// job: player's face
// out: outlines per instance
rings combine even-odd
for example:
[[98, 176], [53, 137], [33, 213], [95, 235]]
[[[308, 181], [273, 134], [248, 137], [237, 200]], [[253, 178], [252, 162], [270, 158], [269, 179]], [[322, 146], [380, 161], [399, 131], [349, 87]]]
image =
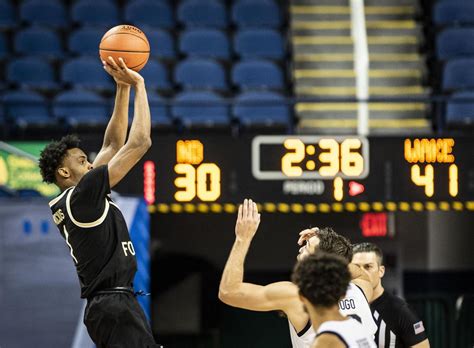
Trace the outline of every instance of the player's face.
[[314, 236], [305, 241], [307, 242], [299, 249], [299, 253], [297, 257], [297, 260], [301, 260], [305, 258], [307, 256], [315, 252], [316, 248], [319, 244], [320, 240], [317, 236]]
[[373, 252], [360, 252], [353, 255], [352, 263], [353, 263], [359, 266], [366, 271], [370, 278], [371, 283], [374, 290], [380, 283], [384, 273], [384, 266], [379, 265], [377, 255]]
[[92, 164], [87, 160], [87, 156], [81, 149], [77, 148], [67, 150], [68, 154], [64, 161], [65, 166], [69, 169], [72, 180], [78, 183], [85, 174], [92, 169]]

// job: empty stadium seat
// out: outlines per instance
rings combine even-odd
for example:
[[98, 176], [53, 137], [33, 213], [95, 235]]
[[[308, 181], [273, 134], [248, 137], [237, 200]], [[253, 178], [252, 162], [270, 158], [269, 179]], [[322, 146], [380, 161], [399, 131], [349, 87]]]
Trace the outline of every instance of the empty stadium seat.
[[[147, 94], [150, 110], [151, 120], [151, 124], [153, 128], [168, 128], [172, 126], [172, 120], [170, 115], [168, 106], [166, 104], [165, 99], [153, 91], [148, 90]], [[132, 91], [130, 99], [129, 114], [129, 123], [133, 122], [134, 110], [134, 92]]]
[[152, 57], [156, 57], [162, 59], [176, 59], [176, 53], [174, 40], [171, 34], [164, 30], [156, 29], [146, 29], [146, 35], [150, 45], [150, 53]]
[[436, 42], [436, 51], [438, 59], [442, 59], [444, 60], [453, 58], [472, 57], [474, 56], [474, 29], [468, 28], [449, 28], [437, 35]]
[[281, 59], [284, 57], [284, 46], [282, 37], [280, 33], [274, 30], [268, 29], [249, 29], [237, 32], [234, 39], [234, 47], [237, 54], [244, 58], [258, 58]]
[[105, 72], [99, 59], [90, 57], [82, 57], [80, 58], [76, 58], [69, 61], [64, 64], [61, 71], [61, 77], [62, 81], [69, 84], [75, 88], [87, 88], [103, 90], [111, 90], [113, 86], [111, 77]]
[[30, 24], [34, 24], [56, 28], [65, 28], [68, 24], [68, 17], [64, 3], [58, 0], [28, 0], [20, 3], [20, 18], [24, 21]]
[[247, 127], [260, 127], [265, 126], [272, 127], [291, 127], [289, 106], [285, 104], [282, 96], [276, 93], [267, 91], [257, 91], [255, 92], [246, 92], [238, 96], [233, 107], [233, 114], [239, 121], [243, 125]]
[[7, 81], [21, 87], [33, 88], [49, 90], [53, 90], [59, 87], [58, 83], [56, 82], [55, 75], [53, 68], [49, 63], [36, 57], [25, 57], [13, 60], [7, 65], [6, 72]]
[[14, 8], [10, 0], [0, 0], [0, 29], [5, 29], [13, 27], [17, 24], [16, 21], [16, 16]]
[[455, 59], [447, 61], [444, 68], [442, 82], [442, 87], [444, 91], [450, 91], [466, 89], [474, 89], [474, 59], [461, 58], [463, 59]]
[[225, 6], [222, 2], [215, 0], [185, 0], [179, 6], [177, 12], [178, 20], [186, 26], [222, 28], [227, 27], [228, 23]]
[[71, 13], [73, 21], [82, 25], [109, 26], [114, 26], [120, 24], [120, 20], [118, 8], [115, 2], [107, 0], [79, 0], [72, 6]]
[[259, 89], [263, 88], [278, 89], [282, 89], [284, 86], [283, 75], [281, 70], [277, 65], [271, 62], [262, 60], [248, 60], [237, 63], [233, 66], [232, 73], [232, 83], [242, 89]]
[[71, 91], [64, 92], [56, 96], [53, 102], [53, 114], [60, 119], [64, 119], [69, 126], [73, 128], [82, 127], [101, 127], [107, 124], [111, 115], [109, 103], [104, 99], [95, 93], [89, 91], [77, 90], [69, 90]]
[[68, 37], [68, 48], [69, 52], [79, 55], [92, 55], [97, 56], [100, 42], [105, 32], [105, 30], [92, 27], [84, 27], [86, 28], [81, 28], [71, 33]]
[[37, 27], [32, 27], [20, 31], [15, 34], [14, 41], [14, 48], [15, 52], [24, 55], [32, 55], [53, 58], [61, 58], [64, 54], [60, 37], [56, 31]]
[[444, 0], [435, 3], [433, 13], [433, 19], [435, 23], [439, 25], [460, 24], [474, 24], [474, 3], [470, 1], [462, 0]]
[[474, 91], [467, 91], [463, 92], [454, 93], [450, 99], [447, 104], [446, 117], [446, 124], [451, 127], [468, 126], [474, 126]]
[[223, 90], [227, 89], [227, 85], [224, 68], [218, 63], [216, 61], [204, 59], [189, 59], [182, 61], [176, 66], [174, 74], [175, 76], [174, 80], [185, 88], [192, 89], [210, 89]]
[[282, 20], [279, 6], [272, 0], [237, 0], [233, 6], [232, 11], [232, 20], [237, 26], [244, 27], [269, 27], [274, 28], [282, 26]]
[[220, 97], [214, 93], [207, 91], [187, 91], [179, 94], [175, 97], [172, 112], [173, 117], [180, 120], [185, 127], [224, 127], [230, 125], [230, 120], [228, 108]]
[[14, 125], [20, 128], [42, 128], [53, 127], [56, 125], [56, 121], [51, 117], [46, 99], [41, 95], [31, 91], [23, 90], [18, 91], [7, 92], [4, 96], [4, 102], [6, 113], [6, 117], [13, 122]]
[[4, 58], [8, 57], [9, 53], [10, 53], [8, 47], [7, 38], [5, 34], [0, 32], [0, 59], [4, 59]]
[[146, 82], [147, 87], [152, 88], [150, 89], [168, 90], [172, 87], [169, 78], [168, 72], [164, 65], [159, 62], [155, 60], [149, 60], [145, 66], [140, 72], [144, 78]]
[[225, 33], [219, 30], [209, 29], [196, 29], [185, 31], [181, 34], [179, 45], [180, 52], [190, 56], [201, 57], [208, 57], [218, 59], [228, 59], [230, 56], [230, 52], [229, 41]]
[[163, 0], [159, 1], [149, 0], [136, 0], [129, 3], [125, 8], [125, 20], [130, 23], [139, 27], [147, 26], [152, 27], [169, 29], [173, 28], [175, 24], [172, 9], [167, 1]]

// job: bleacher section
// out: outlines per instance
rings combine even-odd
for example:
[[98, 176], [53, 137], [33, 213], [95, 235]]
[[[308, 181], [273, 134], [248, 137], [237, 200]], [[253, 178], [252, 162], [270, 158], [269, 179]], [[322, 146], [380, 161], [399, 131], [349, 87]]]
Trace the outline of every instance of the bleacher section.
[[[153, 126], [157, 129], [255, 127], [273, 127], [285, 133], [294, 127], [290, 108], [282, 100], [291, 94], [287, 71], [288, 54], [286, 40], [286, 24], [283, 19], [286, 9], [283, 4], [273, 0], [240, 0], [232, 2], [213, 0], [154, 1], [150, 0], [97, 1], [93, 0], [64, 1], [58, 0], [0, 0], [0, 103], [0, 124], [7, 126], [9, 135], [17, 136], [32, 128], [43, 130], [58, 129], [63, 131], [95, 128], [103, 129], [113, 104], [114, 82], [103, 70], [98, 57], [98, 48], [101, 37], [110, 27], [122, 23], [135, 25], [144, 30], [151, 44], [151, 58], [142, 73], [146, 80], [153, 117]], [[265, 105], [254, 106], [260, 97], [268, 101]], [[235, 106], [226, 100], [236, 100]], [[275, 100], [282, 102], [274, 105]]]
[[438, 0], [433, 7], [432, 19], [435, 35], [435, 59], [434, 70], [442, 72], [437, 85], [437, 92], [450, 98], [447, 105], [442, 107], [440, 123], [445, 124], [449, 128], [463, 128], [474, 125], [474, 3], [468, 1], [450, 0]]
[[[307, 97], [318, 98], [323, 102], [301, 102], [296, 105], [296, 113], [300, 120], [300, 129], [305, 132], [332, 133], [354, 133], [356, 129], [357, 103], [330, 101], [336, 98], [350, 100], [356, 97], [353, 49], [353, 41], [351, 37], [351, 11], [348, 0], [293, 0], [291, 8], [291, 26], [293, 38], [295, 94], [301, 98]], [[370, 117], [369, 125], [371, 133], [395, 133], [410, 134], [431, 131], [431, 124], [428, 118], [428, 111], [426, 104], [406, 99], [424, 97], [430, 90], [424, 85], [425, 65], [424, 58], [419, 52], [424, 39], [421, 25], [416, 21], [418, 10], [418, 0], [365, 0], [365, 10], [370, 65], [369, 78], [369, 98], [380, 99], [384, 102], [369, 103]], [[406, 100], [400, 103], [387, 102], [382, 100], [393, 97]]]

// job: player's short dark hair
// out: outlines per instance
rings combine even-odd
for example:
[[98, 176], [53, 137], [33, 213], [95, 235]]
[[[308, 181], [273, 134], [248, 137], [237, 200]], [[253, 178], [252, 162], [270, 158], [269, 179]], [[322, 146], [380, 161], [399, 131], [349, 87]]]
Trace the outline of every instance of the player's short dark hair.
[[365, 252], [373, 252], [377, 255], [379, 265], [383, 265], [383, 253], [381, 249], [376, 245], [372, 243], [366, 242], [365, 243], [361, 243], [353, 245], [353, 254]]
[[62, 163], [67, 153], [67, 150], [74, 148], [78, 148], [80, 144], [79, 138], [75, 135], [66, 135], [58, 141], [54, 141], [47, 145], [42, 151], [40, 155], [39, 164], [40, 171], [44, 182], [49, 183], [55, 183], [56, 181], [55, 173], [58, 168]]
[[331, 307], [337, 304], [341, 298], [343, 298], [346, 293], [351, 277], [346, 260], [340, 256], [326, 253], [319, 253], [317, 254], [312, 254], [298, 262], [295, 267], [292, 276], [293, 283], [298, 286], [300, 294], [310, 301], [315, 306]]
[[344, 258], [347, 262], [351, 262], [352, 258], [352, 246], [349, 240], [343, 236], [337, 233], [331, 228], [322, 228], [324, 229], [319, 229], [316, 233], [320, 241], [318, 247], [317, 245], [317, 250], [324, 252], [338, 255]]

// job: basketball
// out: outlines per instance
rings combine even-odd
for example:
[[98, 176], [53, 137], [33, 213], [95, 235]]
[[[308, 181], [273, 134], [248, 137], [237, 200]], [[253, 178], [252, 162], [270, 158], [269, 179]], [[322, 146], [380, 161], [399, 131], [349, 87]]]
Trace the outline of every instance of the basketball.
[[144, 33], [139, 28], [129, 25], [119, 25], [106, 32], [102, 38], [99, 47], [99, 52], [101, 60], [108, 61], [108, 56], [112, 56], [117, 63], [119, 57], [123, 58], [127, 67], [138, 72], [144, 67], [148, 60], [150, 52], [150, 45]]

